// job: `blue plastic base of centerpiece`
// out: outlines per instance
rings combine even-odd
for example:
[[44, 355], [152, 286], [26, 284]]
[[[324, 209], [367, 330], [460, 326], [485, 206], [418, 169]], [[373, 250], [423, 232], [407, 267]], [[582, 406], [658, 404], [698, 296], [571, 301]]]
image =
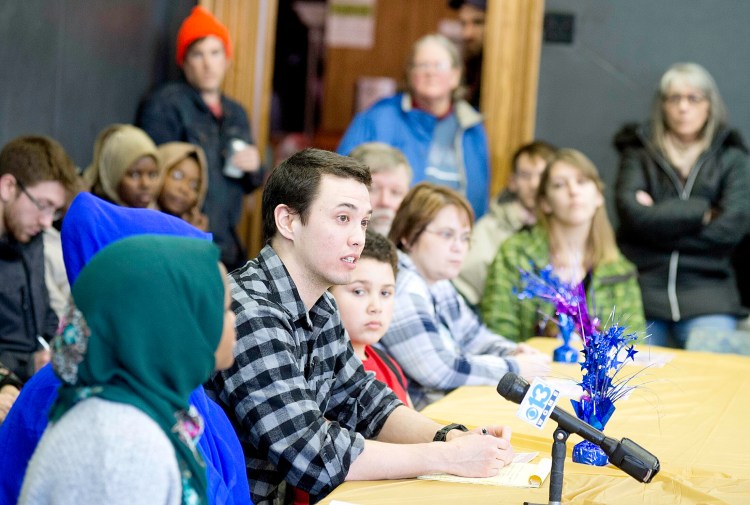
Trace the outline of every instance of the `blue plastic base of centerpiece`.
[[608, 464], [608, 457], [601, 448], [586, 440], [585, 440], [575, 445], [573, 449], [572, 458], [574, 462], [584, 464], [595, 466], [604, 466]]
[[564, 344], [554, 350], [553, 355], [553, 359], [555, 362], [572, 363], [577, 363], [579, 360], [579, 351], [567, 344]]

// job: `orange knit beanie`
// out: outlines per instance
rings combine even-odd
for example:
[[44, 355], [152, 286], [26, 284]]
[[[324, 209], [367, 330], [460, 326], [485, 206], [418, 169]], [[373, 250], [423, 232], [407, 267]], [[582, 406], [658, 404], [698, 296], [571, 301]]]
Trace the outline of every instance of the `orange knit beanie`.
[[187, 49], [195, 41], [212, 35], [217, 37], [222, 40], [227, 58], [231, 58], [232, 54], [232, 46], [228, 29], [222, 24], [207, 10], [200, 6], [195, 6], [188, 17], [183, 22], [177, 34], [176, 54], [176, 58], [178, 66], [182, 67]]

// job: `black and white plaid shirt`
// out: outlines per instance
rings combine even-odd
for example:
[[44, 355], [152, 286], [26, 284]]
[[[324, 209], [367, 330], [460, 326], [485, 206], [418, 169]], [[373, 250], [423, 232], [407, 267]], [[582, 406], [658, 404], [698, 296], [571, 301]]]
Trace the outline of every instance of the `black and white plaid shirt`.
[[212, 396], [225, 406], [237, 428], [244, 449], [252, 498], [256, 505], [271, 503], [282, 480], [309, 493], [314, 502], [343, 482], [352, 462], [364, 449], [364, 439], [376, 436], [393, 410], [402, 404], [389, 389], [366, 372], [351, 347], [332, 296], [326, 292], [307, 313], [294, 283], [279, 257], [269, 245], [256, 258], [230, 275], [234, 311], [237, 315], [238, 342], [235, 348], [236, 362], [232, 367], [214, 376], [208, 386]]

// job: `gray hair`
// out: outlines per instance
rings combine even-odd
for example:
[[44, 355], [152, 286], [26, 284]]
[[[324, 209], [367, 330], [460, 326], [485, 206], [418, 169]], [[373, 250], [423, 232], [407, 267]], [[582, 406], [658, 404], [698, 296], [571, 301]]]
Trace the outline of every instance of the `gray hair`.
[[651, 130], [652, 140], [661, 152], [665, 152], [664, 141], [667, 129], [663, 106], [669, 89], [674, 83], [686, 84], [700, 90], [705, 95], [709, 102], [709, 115], [701, 135], [702, 141], [708, 146], [719, 129], [727, 124], [727, 114], [726, 107], [714, 79], [706, 69], [697, 63], [675, 63], [662, 76], [652, 104], [651, 119]]
[[[422, 46], [431, 43], [436, 44], [443, 48], [448, 52], [451, 62], [452, 68], [457, 69], [461, 72], [461, 80], [463, 77], [463, 61], [458, 47], [447, 37], [441, 34], [427, 34], [420, 38], [412, 45], [405, 69], [405, 77], [404, 81], [406, 84], [405, 88], [410, 92], [412, 92], [410, 83], [409, 74], [413, 66], [416, 53]], [[465, 89], [463, 85], [459, 84], [457, 88], [453, 90], [452, 95], [453, 102], [464, 97], [465, 93]]]
[[359, 145], [349, 153], [349, 156], [368, 166], [370, 170], [371, 174], [386, 172], [393, 172], [401, 166], [403, 166], [410, 182], [413, 176], [411, 167], [407, 159], [401, 150], [382, 142], [367, 142]]

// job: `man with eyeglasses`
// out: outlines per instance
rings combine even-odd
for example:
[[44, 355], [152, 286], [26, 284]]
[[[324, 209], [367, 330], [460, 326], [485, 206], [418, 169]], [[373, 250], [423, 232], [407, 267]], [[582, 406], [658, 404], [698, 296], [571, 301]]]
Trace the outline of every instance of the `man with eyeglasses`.
[[45, 283], [44, 249], [42, 232], [61, 216], [61, 210], [77, 186], [75, 166], [60, 144], [48, 137], [26, 136], [14, 139], [5, 145], [0, 153], [0, 279], [0, 362], [24, 382], [39, 368], [49, 360], [47, 341], [55, 332], [58, 320], [50, 305], [48, 293]]

